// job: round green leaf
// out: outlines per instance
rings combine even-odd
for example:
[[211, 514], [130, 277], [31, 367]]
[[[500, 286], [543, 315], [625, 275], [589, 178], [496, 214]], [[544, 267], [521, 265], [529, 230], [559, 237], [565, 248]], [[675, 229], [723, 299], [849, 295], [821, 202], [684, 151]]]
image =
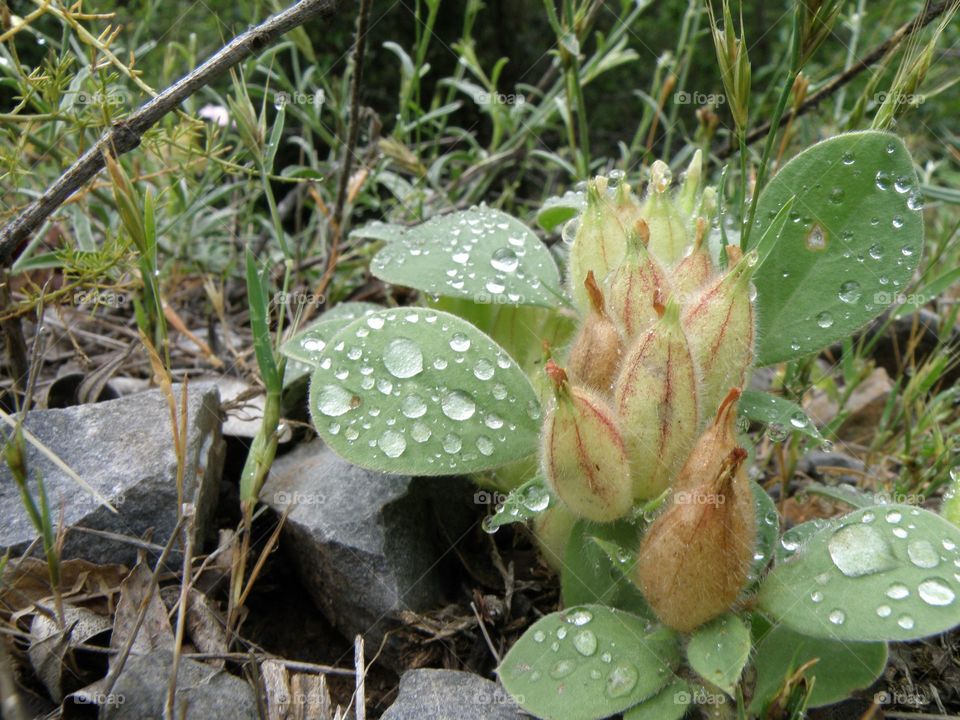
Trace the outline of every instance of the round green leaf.
[[690, 638], [687, 648], [687, 658], [691, 668], [707, 681], [732, 696], [733, 692], [748, 658], [751, 648], [751, 638], [750, 631], [744, 622], [735, 614], [728, 613], [696, 629]]
[[563, 301], [559, 272], [549, 251], [529, 228], [511, 216], [482, 205], [467, 210], [434, 217], [421, 225], [411, 228], [380, 250], [371, 262], [371, 272], [383, 281], [417, 289], [433, 295], [466, 298], [481, 304], [505, 304], [555, 307]]
[[498, 345], [470, 324], [453, 315], [424, 308], [387, 309], [353, 321], [329, 340], [311, 380], [310, 409], [316, 430], [333, 450], [356, 465], [385, 472], [425, 475], [461, 474], [488, 470], [536, 452], [541, 412], [537, 397], [527, 377]]
[[767, 365], [808, 354], [849, 336], [890, 305], [906, 286], [922, 254], [923, 229], [918, 182], [909, 153], [897, 136], [875, 131], [842, 134], [817, 144], [792, 158], [765, 187], [758, 201], [756, 233], [763, 230], [791, 198], [796, 199], [776, 245], [754, 274], [758, 313], [758, 365]]
[[757, 646], [754, 662], [758, 675], [750, 710], [751, 714], [759, 714], [764, 706], [776, 696], [786, 678], [793, 674], [798, 668], [815, 659], [816, 663], [805, 672], [806, 677], [815, 679], [809, 701], [811, 708], [845, 700], [853, 691], [870, 686], [883, 671], [887, 660], [887, 645], [883, 642], [846, 642], [802, 635], [782, 625], [778, 625], [769, 631]]
[[584, 605], [548, 615], [531, 626], [505, 656], [498, 670], [502, 684], [525, 710], [544, 720], [596, 720], [622, 711], [648, 698], [673, 679], [672, 671], [679, 662], [678, 637], [671, 629], [660, 627], [650, 628], [647, 621], [633, 615], [599, 605]]
[[292, 336], [281, 345], [280, 352], [287, 357], [312, 367], [316, 367], [328, 341], [341, 329], [352, 321], [383, 309], [382, 306], [367, 302], [345, 302], [337, 305], [321, 315], [318, 319]]
[[908, 505], [881, 505], [860, 509], [830, 523], [805, 539], [793, 555], [778, 564], [762, 583], [758, 607], [797, 632], [814, 637], [859, 641], [878, 640], [909, 640], [940, 633], [960, 624], [960, 529], [934, 513]]
[[537, 213], [537, 222], [540, 227], [549, 232], [561, 224], [577, 216], [583, 209], [585, 205], [585, 194], [581, 191], [568, 191], [561, 196], [553, 196], [546, 199]]

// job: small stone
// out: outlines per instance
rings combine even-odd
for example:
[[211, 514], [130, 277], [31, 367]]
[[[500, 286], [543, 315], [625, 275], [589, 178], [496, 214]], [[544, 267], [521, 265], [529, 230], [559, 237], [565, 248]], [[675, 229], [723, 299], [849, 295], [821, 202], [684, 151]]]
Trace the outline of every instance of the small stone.
[[[137, 552], [136, 546], [75, 529], [87, 528], [137, 539], [148, 537], [153, 545], [164, 546], [177, 523], [177, 464], [167, 398], [159, 389], [107, 401], [59, 409], [34, 410], [28, 413], [23, 426], [117, 509], [115, 514], [72, 479], [26, 439], [27, 463], [32, 493], [37, 498], [36, 473], [41, 473], [52, 514], [56, 519], [63, 507], [63, 522], [68, 531], [62, 555], [63, 559], [80, 558], [97, 563], [135, 564]], [[196, 506], [196, 540], [199, 548], [211, 524], [224, 457], [219, 396], [216, 388], [190, 390], [187, 403], [186, 460], [183, 500]], [[15, 555], [24, 551], [37, 536], [6, 463], [0, 463], [0, 555], [7, 548]], [[179, 406], [181, 386], [172, 387]], [[176, 553], [167, 560], [176, 563]]]
[[448, 720], [452, 718], [459, 720], [519, 720], [526, 717], [505, 690], [496, 683], [468, 672], [437, 669], [418, 669], [405, 672], [401, 677], [398, 697], [382, 716], [382, 720]]

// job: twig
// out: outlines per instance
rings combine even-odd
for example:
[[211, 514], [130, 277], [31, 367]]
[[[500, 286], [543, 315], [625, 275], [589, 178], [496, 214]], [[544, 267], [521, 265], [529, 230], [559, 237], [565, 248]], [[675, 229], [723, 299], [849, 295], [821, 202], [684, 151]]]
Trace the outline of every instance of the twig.
[[356, 720], [365, 720], [365, 669], [364, 646], [363, 636], [358, 634], [355, 639], [355, 663], [356, 673], [355, 716]]
[[109, 151], [115, 158], [137, 147], [144, 133], [164, 116], [175, 109], [190, 96], [235, 65], [263, 49], [284, 34], [316, 17], [332, 15], [340, 0], [301, 0], [293, 6], [234, 38], [199, 67], [145, 103], [133, 114], [111, 126], [91, 148], [79, 158], [35, 201], [0, 231], [0, 267], [8, 266], [21, 243], [86, 182], [103, 169], [105, 162], [104, 153]]
[[[900, 26], [889, 38], [876, 46], [866, 55], [813, 93], [796, 109], [783, 115], [778, 123], [781, 127], [796, 118], [814, 109], [825, 99], [839, 90], [880, 59], [907, 38], [923, 29], [946, 11], [957, 0], [943, 0], [939, 3], [927, 7], [914, 18]], [[769, 120], [747, 133], [746, 143], [751, 144], [766, 137], [771, 128]], [[735, 144], [730, 144], [717, 152], [718, 158], [724, 159], [739, 149]]]

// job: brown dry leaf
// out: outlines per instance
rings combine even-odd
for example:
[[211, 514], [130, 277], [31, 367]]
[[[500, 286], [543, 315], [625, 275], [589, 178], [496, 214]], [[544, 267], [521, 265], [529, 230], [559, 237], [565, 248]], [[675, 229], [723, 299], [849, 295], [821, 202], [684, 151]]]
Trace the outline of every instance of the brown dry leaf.
[[[123, 649], [134, 631], [141, 607], [150, 593], [152, 584], [152, 573], [143, 562], [139, 562], [121, 584], [121, 593], [115, 616], [113, 634], [111, 640], [111, 650], [118, 652]], [[147, 654], [154, 650], [161, 648], [172, 649], [174, 644], [173, 632], [162, 600], [159, 592], [154, 592], [150, 598], [143, 624], [138, 631], [131, 647], [131, 654]]]
[[[213, 601], [197, 589], [192, 587], [188, 590], [186, 614], [186, 634], [198, 652], [206, 654], [224, 654], [228, 652], [229, 642], [225, 624]], [[180, 598], [180, 587], [172, 585], [162, 588], [161, 596], [171, 616]], [[224, 667], [224, 660], [211, 660], [207, 663], [219, 667]]]
[[111, 628], [110, 618], [82, 607], [67, 605], [64, 609], [64, 624], [62, 629], [50, 614], [38, 613], [34, 616], [30, 629], [31, 641], [28, 654], [32, 666], [54, 700], [59, 703], [64, 695], [80, 687], [90, 680], [83, 671], [89, 670], [88, 663], [74, 656], [80, 644], [100, 644], [93, 641], [101, 635], [105, 645], [105, 635]]
[[[24, 558], [15, 562], [10, 562], [4, 570], [0, 592], [0, 617], [8, 621], [33, 611], [34, 606], [51, 599], [53, 595], [46, 563], [34, 558]], [[83, 560], [75, 559], [61, 562], [61, 592], [64, 599], [77, 603], [82, 602], [86, 605], [99, 605], [101, 609], [108, 610], [109, 603], [103, 603], [104, 598], [108, 600], [119, 590], [121, 582], [128, 572], [127, 567], [120, 565], [99, 565]]]

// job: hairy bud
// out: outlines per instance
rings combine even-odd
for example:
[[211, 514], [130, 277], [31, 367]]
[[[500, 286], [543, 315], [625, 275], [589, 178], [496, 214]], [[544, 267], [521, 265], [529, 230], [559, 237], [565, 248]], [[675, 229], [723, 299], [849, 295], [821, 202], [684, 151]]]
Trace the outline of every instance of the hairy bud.
[[555, 572], [559, 574], [562, 569], [567, 545], [573, 526], [578, 519], [563, 503], [555, 503], [534, 518], [532, 529], [536, 543], [540, 550], [540, 555], [544, 562]]
[[601, 398], [587, 389], [569, 385], [565, 372], [551, 361], [546, 369], [555, 386], [555, 402], [544, 424], [542, 439], [543, 464], [546, 477], [555, 493], [574, 514], [598, 522], [611, 522], [628, 514], [632, 505], [632, 493], [627, 456], [622, 434], [613, 412]]
[[707, 223], [704, 217], [698, 217], [695, 224], [695, 237], [693, 249], [676, 267], [671, 277], [671, 283], [675, 292], [683, 298], [692, 298], [713, 278], [714, 272], [713, 262], [704, 241], [707, 228]]
[[605, 394], [609, 393], [620, 362], [622, 343], [619, 331], [607, 313], [602, 292], [597, 284], [592, 271], [589, 271], [584, 284], [590, 300], [591, 308], [572, 345], [568, 365], [571, 378], [574, 382]]
[[582, 214], [569, 257], [569, 277], [574, 304], [580, 312], [586, 314], [590, 308], [590, 299], [582, 283], [588, 272], [592, 271], [596, 277], [604, 278], [623, 261], [626, 250], [626, 232], [618, 217], [616, 209], [607, 194], [607, 179], [601, 176], [588, 183], [586, 206]]
[[612, 316], [622, 329], [628, 340], [649, 328], [658, 319], [654, 309], [655, 304], [662, 303], [669, 287], [665, 275], [659, 264], [647, 250], [650, 233], [647, 223], [641, 218], [629, 230], [627, 254], [623, 262], [607, 277], [608, 305]]
[[676, 492], [672, 504], [648, 529], [642, 542], [634, 579], [657, 616], [667, 625], [681, 632], [688, 632], [729, 610], [746, 584], [755, 546], [756, 524], [753, 497], [743, 462], [747, 453], [741, 448], [735, 448], [722, 460], [717, 476], [704, 478], [693, 490]]
[[737, 401], [742, 393], [738, 388], [731, 388], [721, 403], [712, 422], [697, 439], [676, 478], [674, 485], [675, 490], [690, 490], [694, 488], [706, 478], [718, 476], [723, 460], [737, 447], [735, 424]]
[[688, 343], [680, 324], [678, 305], [672, 298], [665, 308], [659, 307], [664, 316], [654, 327], [639, 337], [626, 356], [615, 386], [615, 406], [624, 428], [624, 437], [630, 462], [634, 498], [643, 500], [657, 496], [667, 488], [687, 456], [695, 440], [699, 422], [695, 370]]
[[685, 219], [669, 195], [670, 171], [666, 164], [659, 160], [654, 162], [651, 168], [651, 177], [647, 198], [643, 208], [643, 215], [649, 227], [650, 237], [648, 248], [651, 254], [665, 266], [672, 266], [682, 258], [689, 244]]
[[742, 387], [753, 361], [754, 323], [750, 281], [756, 262], [756, 254], [752, 252], [731, 267], [729, 271], [715, 280], [700, 295], [695, 302], [683, 309], [682, 321], [701, 380], [700, 395], [702, 415], [710, 416], [730, 387]]

